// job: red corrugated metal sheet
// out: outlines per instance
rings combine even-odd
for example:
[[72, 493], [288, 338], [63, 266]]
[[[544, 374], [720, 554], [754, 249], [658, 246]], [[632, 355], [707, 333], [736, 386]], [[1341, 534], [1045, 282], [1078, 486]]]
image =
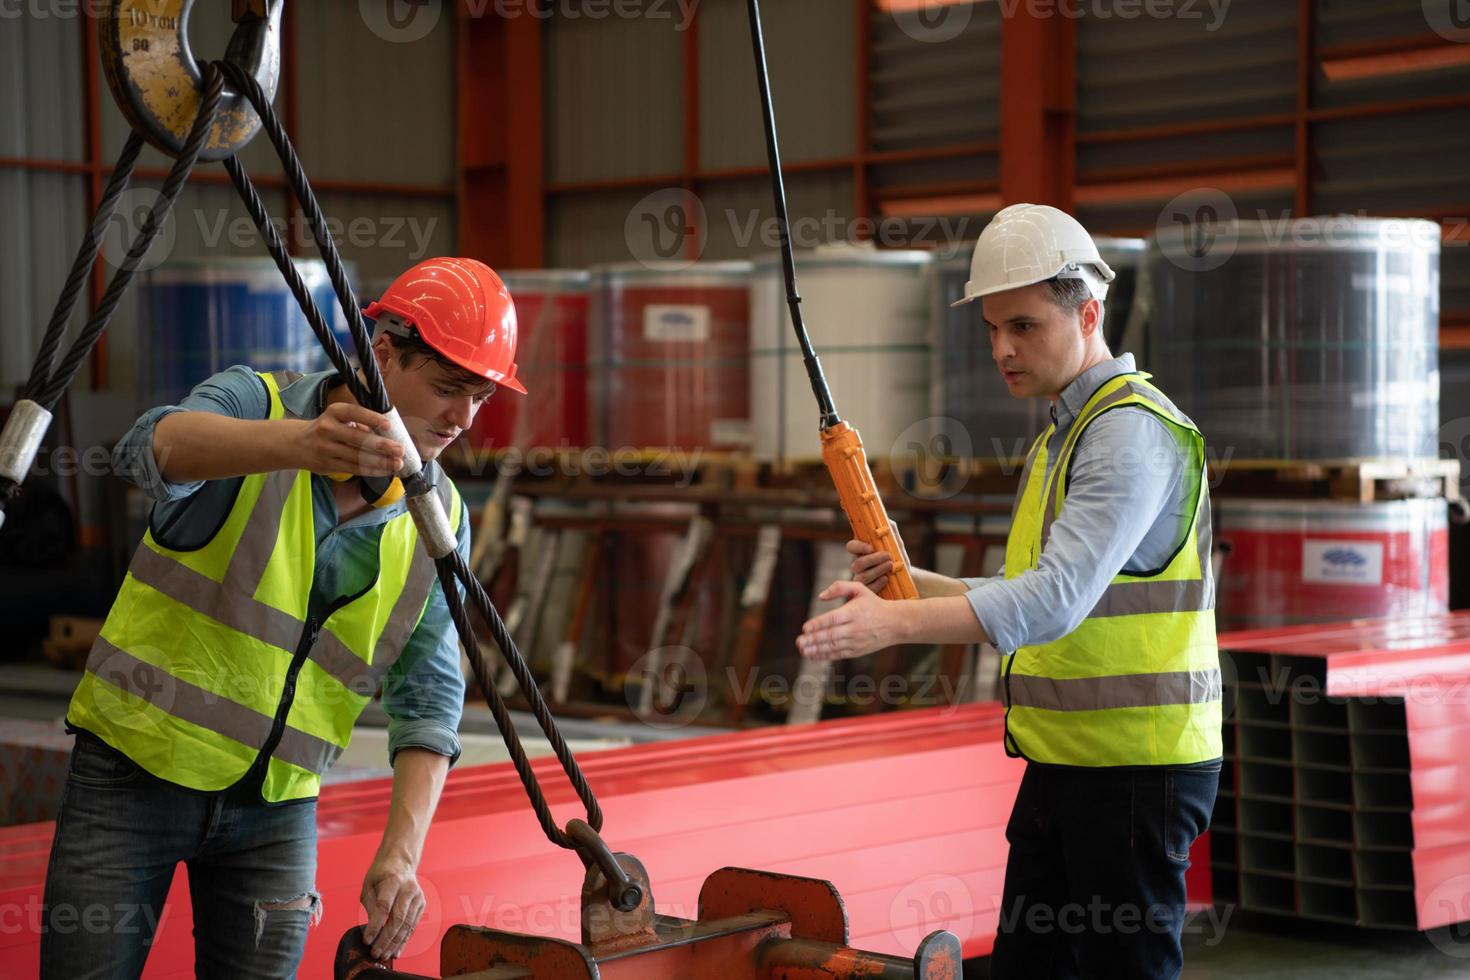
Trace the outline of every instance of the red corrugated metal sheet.
[[[998, 920], [1006, 850], [1004, 828], [1024, 764], [1005, 757], [1000, 745], [1001, 711], [995, 704], [913, 712], [640, 746], [588, 756], [582, 765], [606, 812], [605, 836], [613, 848], [637, 853], [650, 872], [659, 911], [695, 918], [698, 887], [709, 872], [730, 864], [831, 879], [848, 904], [853, 946], [881, 952], [909, 952], [927, 932], [946, 927], [962, 937], [966, 957], [989, 952]], [[501, 763], [452, 773], [426, 847], [421, 874], [429, 908], [401, 963], [406, 970], [436, 973], [438, 939], [448, 925], [464, 922], [576, 938], [582, 868], [576, 857], [549, 845], [540, 832], [510, 765]], [[302, 976], [328, 976], [337, 939], [362, 917], [357, 901], [362, 876], [380, 835], [389, 796], [388, 780], [327, 787], [320, 802], [319, 887], [324, 897], [324, 919], [312, 931]], [[36, 972], [36, 926], [51, 825], [37, 824], [0, 831], [0, 978], [33, 977]], [[184, 875], [178, 875], [146, 975], [151, 978], [192, 977], [192, 947]], [[561, 822], [581, 813], [551, 760], [535, 765]]]
[[[606, 812], [605, 837], [614, 848], [637, 854], [649, 870], [659, 911], [694, 919], [699, 887], [709, 873], [723, 866], [744, 866], [834, 881], [847, 904], [853, 947], [908, 955], [925, 935], [942, 927], [959, 935], [967, 958], [989, 953], [997, 930], [1007, 851], [1004, 830], [1025, 763], [1005, 757], [1001, 744], [1002, 709], [988, 704], [911, 712], [654, 744], [589, 755], [581, 763]], [[411, 972], [438, 973], [437, 942], [449, 924], [470, 923], [576, 939], [579, 927], [580, 861], [545, 841], [509, 763], [465, 769], [452, 773], [427, 842], [420, 877], [429, 905], [400, 965]], [[362, 876], [378, 843], [390, 795], [389, 780], [327, 786], [319, 803], [319, 887], [324, 899], [324, 920], [311, 932], [301, 976], [327, 976], [340, 934], [363, 919], [357, 899]], [[37, 970], [37, 924], [52, 824], [0, 829], [0, 980], [34, 977]], [[145, 975], [150, 980], [194, 976], [186, 877], [177, 875]], [[551, 759], [534, 764], [561, 823], [582, 813]], [[1192, 905], [1210, 902], [1209, 840], [1200, 839], [1188, 883]]]

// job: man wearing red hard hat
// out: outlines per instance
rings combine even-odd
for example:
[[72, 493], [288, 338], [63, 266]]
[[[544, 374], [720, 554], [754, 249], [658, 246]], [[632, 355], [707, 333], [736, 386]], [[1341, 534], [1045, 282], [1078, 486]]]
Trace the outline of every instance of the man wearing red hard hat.
[[[147, 532], [93, 649], [66, 718], [77, 737], [48, 869], [42, 927], [42, 977], [137, 977], [142, 971], [178, 862], [187, 866], [196, 940], [196, 972], [202, 976], [291, 977], [322, 904], [315, 885], [317, 797], [322, 775], [346, 746], [359, 713], [381, 689], [394, 790], [387, 825], [362, 887], [367, 939], [379, 957], [399, 954], [426, 906], [415, 871], [447, 771], [461, 750], [456, 735], [464, 698], [458, 641], [440, 585], [403, 501], [385, 489], [402, 465], [402, 448], [387, 435], [388, 419], [357, 404], [336, 372], [268, 374], [237, 365], [201, 383], [180, 404], [147, 411], [117, 446], [113, 465], [156, 500]], [[365, 313], [378, 319], [372, 354], [467, 557], [470, 525], [458, 492], [433, 460], [465, 429], [498, 386], [524, 393], [516, 375], [517, 322], [510, 294], [491, 268], [470, 258], [435, 258], [408, 269]]]

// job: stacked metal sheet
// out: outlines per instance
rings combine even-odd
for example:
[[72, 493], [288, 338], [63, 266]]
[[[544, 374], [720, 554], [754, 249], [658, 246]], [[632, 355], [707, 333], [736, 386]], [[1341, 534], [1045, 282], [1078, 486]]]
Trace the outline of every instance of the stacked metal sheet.
[[1411, 619], [1386, 619], [1226, 634], [1220, 640], [1227, 692], [1226, 761], [1211, 832], [1215, 899], [1255, 911], [1383, 928], [1425, 930], [1467, 919], [1470, 901], [1470, 762], [1463, 750], [1470, 719], [1470, 613], [1450, 613]]

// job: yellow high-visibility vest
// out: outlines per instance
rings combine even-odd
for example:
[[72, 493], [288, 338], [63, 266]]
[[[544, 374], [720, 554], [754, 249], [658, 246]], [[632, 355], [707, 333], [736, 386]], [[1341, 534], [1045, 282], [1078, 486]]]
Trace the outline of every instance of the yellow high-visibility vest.
[[[67, 713], [70, 723], [101, 738], [155, 776], [190, 789], [213, 792], [234, 785], [262, 760], [262, 795], [271, 803], [316, 797], [321, 776], [347, 744], [354, 723], [409, 640], [426, 607], [437, 574], [406, 511], [382, 526], [377, 578], [366, 592], [340, 600], [319, 623], [308, 616], [316, 559], [310, 472], [279, 471], [243, 477], [229, 514], [206, 544], [189, 551], [170, 549], [146, 533], [100, 633]], [[437, 488], [457, 531], [463, 517], [458, 491], [443, 475]], [[260, 375], [270, 395], [270, 420], [288, 416], [279, 394], [284, 377]]]
[[1163, 420], [1190, 458], [1185, 484], [1196, 503], [1190, 527], [1165, 567], [1147, 574], [1117, 574], [1082, 623], [1068, 635], [1049, 643], [1022, 647], [1004, 658], [1007, 752], [1038, 762], [1087, 767], [1185, 765], [1221, 757], [1221, 683], [1214, 617], [1214, 586], [1211, 568], [1211, 524], [1203, 436], [1141, 372], [1116, 376], [1099, 387], [1078, 415], [1059, 450], [1059, 459], [1047, 478], [1048, 447], [1056, 429], [1051, 425], [1033, 446], [1027, 460], [1006, 547], [1005, 574], [1009, 580], [1036, 568], [1053, 524], [1065, 505], [1069, 465], [1082, 434], [1103, 412], [1138, 405]]

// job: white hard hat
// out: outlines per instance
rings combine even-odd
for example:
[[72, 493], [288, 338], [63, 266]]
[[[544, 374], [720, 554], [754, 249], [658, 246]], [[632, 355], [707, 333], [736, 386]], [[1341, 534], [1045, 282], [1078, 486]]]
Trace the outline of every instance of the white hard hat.
[[1077, 278], [1086, 282], [1094, 297], [1102, 302], [1116, 273], [1103, 261], [1091, 236], [1075, 218], [1056, 208], [1044, 205], [1016, 204], [1001, 210], [984, 229], [976, 245], [972, 259], [971, 276], [962, 299], [952, 305], [959, 306], [991, 294], [1043, 282], [1053, 278]]

